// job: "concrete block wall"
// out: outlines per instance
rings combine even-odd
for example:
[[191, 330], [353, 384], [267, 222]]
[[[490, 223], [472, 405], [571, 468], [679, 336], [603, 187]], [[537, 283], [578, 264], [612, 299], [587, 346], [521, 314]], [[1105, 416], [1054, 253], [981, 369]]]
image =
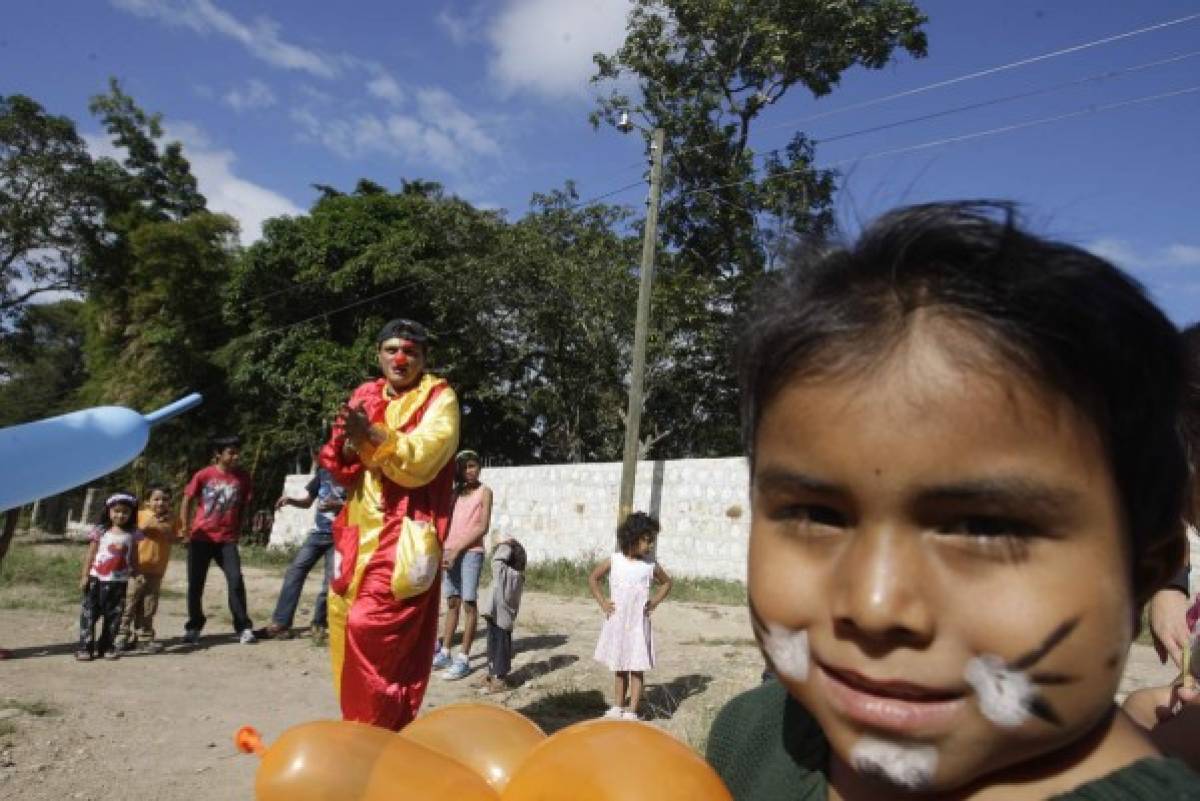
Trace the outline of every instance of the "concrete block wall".
[[[633, 508], [651, 513], [663, 523], [656, 556], [671, 574], [744, 580], [749, 521], [746, 463], [743, 458], [642, 461], [638, 466]], [[493, 489], [494, 501], [490, 541], [509, 536], [520, 539], [532, 560], [597, 558], [614, 550], [621, 463], [595, 463], [485, 468], [481, 479]], [[300, 542], [311, 525], [311, 512], [287, 507], [277, 513], [269, 544], [279, 546]], [[286, 479], [285, 493], [301, 496], [308, 475], [292, 475]]]

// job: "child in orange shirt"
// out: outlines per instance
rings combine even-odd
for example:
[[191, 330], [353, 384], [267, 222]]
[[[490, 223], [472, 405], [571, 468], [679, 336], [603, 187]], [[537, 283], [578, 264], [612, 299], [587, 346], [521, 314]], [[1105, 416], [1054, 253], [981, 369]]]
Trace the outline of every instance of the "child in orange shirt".
[[121, 620], [118, 648], [123, 651], [131, 650], [138, 645], [147, 653], [160, 653], [164, 647], [155, 638], [153, 619], [157, 610], [162, 583], [169, 561], [172, 542], [179, 540], [179, 522], [171, 512], [171, 492], [164, 485], [153, 485], [150, 490], [146, 506], [138, 515], [137, 527], [145, 534], [138, 546], [138, 563], [141, 571], [131, 583], [130, 596]]

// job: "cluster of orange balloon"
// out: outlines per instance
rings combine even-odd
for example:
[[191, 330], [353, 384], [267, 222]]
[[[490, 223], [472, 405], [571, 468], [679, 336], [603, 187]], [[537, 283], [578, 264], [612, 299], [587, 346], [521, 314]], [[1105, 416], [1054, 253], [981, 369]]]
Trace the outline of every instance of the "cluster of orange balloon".
[[517, 712], [498, 706], [471, 703], [446, 706], [423, 715], [399, 734], [362, 724], [338, 721], [317, 721], [294, 726], [267, 748], [253, 727], [243, 727], [234, 738], [239, 750], [261, 756], [256, 779], [256, 801], [390, 801], [452, 798], [463, 801], [689, 801], [733, 801], [716, 773], [696, 753], [650, 724], [603, 720], [578, 723], [547, 738], [538, 726]]

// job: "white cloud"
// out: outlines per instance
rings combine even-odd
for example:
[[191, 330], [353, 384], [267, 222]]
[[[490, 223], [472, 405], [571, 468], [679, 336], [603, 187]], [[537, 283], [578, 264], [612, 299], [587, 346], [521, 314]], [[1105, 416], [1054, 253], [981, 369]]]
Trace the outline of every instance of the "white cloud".
[[394, 77], [385, 71], [379, 70], [375, 76], [367, 82], [367, 90], [370, 95], [395, 105], [401, 104], [405, 98], [404, 91]]
[[507, 0], [504, 8], [491, 23], [488, 38], [494, 50], [489, 67], [491, 74], [507, 92], [527, 91], [552, 99], [587, 96], [590, 79], [595, 69], [592, 59], [594, 52], [611, 53], [620, 47], [624, 39], [627, 14], [632, 6], [631, 0]]
[[1200, 267], [1200, 246], [1196, 246], [1177, 244], [1170, 246], [1164, 250], [1164, 255], [1167, 263], [1175, 266], [1196, 267]]
[[245, 22], [218, 7], [212, 0], [109, 0], [116, 7], [145, 18], [155, 19], [167, 25], [186, 27], [205, 35], [212, 33], [231, 39], [241, 44], [254, 56], [266, 62], [285, 69], [304, 71], [319, 77], [330, 78], [339, 73], [338, 60], [325, 54], [284, 41], [280, 36], [279, 25], [267, 17], [260, 17], [251, 22]]
[[1125, 240], [1110, 238], [1103, 238], [1084, 245], [1087, 250], [1128, 270], [1151, 271], [1156, 269], [1188, 267], [1200, 267], [1200, 246], [1178, 243], [1147, 249], [1140, 249]]
[[225, 103], [238, 111], [244, 111], [269, 107], [276, 104], [277, 99], [270, 87], [262, 81], [257, 79], [250, 79], [245, 85], [232, 88], [222, 97]]
[[443, 7], [435, 17], [434, 21], [447, 35], [453, 44], [460, 47], [482, 39], [487, 15], [492, 9], [493, 3], [488, 0], [481, 0], [468, 9]]
[[416, 91], [416, 108], [414, 114], [396, 112], [383, 115], [366, 113], [343, 119], [320, 115], [308, 109], [297, 109], [291, 114], [306, 138], [321, 144], [344, 158], [356, 158], [371, 153], [380, 153], [414, 161], [424, 161], [450, 172], [460, 172], [470, 163], [482, 157], [498, 157], [502, 151], [498, 142], [486, 133], [475, 118], [461, 108], [453, 96], [441, 89], [425, 88]]
[[[165, 141], [182, 141], [185, 156], [189, 161], [200, 191], [207, 199], [209, 210], [229, 214], [240, 223], [240, 239], [243, 244], [249, 244], [261, 238], [263, 222], [269, 218], [286, 215], [301, 215], [305, 211], [281, 194], [237, 176], [234, 170], [236, 155], [230, 150], [216, 147], [201, 128], [187, 123], [165, 125]], [[106, 156], [122, 160], [125, 154], [101, 134], [83, 134], [90, 152], [97, 157]]]
[[447, 34], [453, 43], [460, 46], [469, 41], [471, 37], [471, 32], [466, 20], [461, 17], [457, 16], [447, 9], [443, 9], [435, 16], [435, 21]]

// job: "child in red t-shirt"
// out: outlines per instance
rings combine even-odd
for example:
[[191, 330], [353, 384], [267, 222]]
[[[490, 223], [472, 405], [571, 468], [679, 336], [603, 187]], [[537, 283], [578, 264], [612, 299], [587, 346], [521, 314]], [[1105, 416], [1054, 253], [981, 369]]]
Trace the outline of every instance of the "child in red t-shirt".
[[181, 528], [189, 542], [187, 562], [188, 584], [188, 620], [185, 626], [184, 643], [197, 644], [206, 619], [203, 612], [202, 597], [210, 563], [215, 561], [225, 574], [228, 590], [228, 601], [235, 629], [242, 645], [256, 642], [247, 608], [246, 594], [237, 545], [243, 516], [252, 498], [251, 477], [237, 466], [240, 455], [240, 439], [234, 435], [213, 440], [215, 462], [194, 474], [184, 491], [185, 498], [182, 509]]

